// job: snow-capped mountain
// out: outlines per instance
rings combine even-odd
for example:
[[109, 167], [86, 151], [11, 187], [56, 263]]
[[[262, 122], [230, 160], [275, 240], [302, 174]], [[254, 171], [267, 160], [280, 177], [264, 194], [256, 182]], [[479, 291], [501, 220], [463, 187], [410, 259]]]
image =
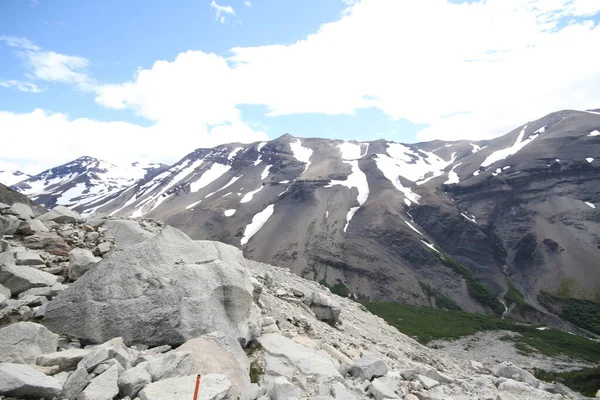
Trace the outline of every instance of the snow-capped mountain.
[[1, 183], [7, 186], [10, 186], [22, 181], [31, 177], [32, 176], [17, 170], [13, 171], [9, 170], [0, 170], [0, 183]]
[[[173, 165], [142, 178], [128, 187], [123, 180], [110, 192], [85, 194], [75, 181], [65, 195], [63, 179], [73, 180], [69, 163], [59, 175], [47, 172], [41, 184], [49, 194], [38, 194], [38, 202], [51, 195], [57, 203], [76, 203], [85, 212], [161, 219], [197, 239], [219, 240], [242, 248], [248, 258], [288, 267], [301, 276], [335, 285], [343, 285], [357, 296], [432, 306], [442, 295], [455, 301], [464, 311], [504, 312], [500, 300], [511, 282], [523, 292], [526, 300], [535, 306], [538, 291], [556, 289], [566, 277], [575, 280], [581, 290], [594, 291], [600, 283], [600, 215], [596, 207], [600, 205], [600, 114], [594, 111], [561, 111], [523, 125], [502, 137], [485, 141], [428, 142], [407, 145], [383, 140], [368, 142], [299, 138], [287, 134], [269, 142], [246, 144], [236, 143], [193, 151]], [[546, 322], [544, 314], [530, 309], [523, 311], [523, 320]], [[34, 192], [36, 181], [32, 178], [29, 189]]]
[[135, 184], [139, 180], [158, 172], [167, 166], [154, 163], [146, 164], [136, 163], [123, 167], [118, 167], [107, 162], [90, 157], [84, 156], [66, 164], [47, 170], [18, 183], [13, 188], [28, 196], [44, 207], [50, 208], [56, 205], [63, 205], [71, 207], [85, 214], [93, 212], [99, 205], [103, 205], [112, 198], [119, 195], [123, 189]]

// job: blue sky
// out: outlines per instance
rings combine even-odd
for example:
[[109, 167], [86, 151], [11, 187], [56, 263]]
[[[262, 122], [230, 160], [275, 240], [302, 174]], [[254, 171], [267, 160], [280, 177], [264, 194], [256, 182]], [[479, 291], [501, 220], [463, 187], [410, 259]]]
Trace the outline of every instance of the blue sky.
[[396, 141], [480, 139], [503, 134], [522, 123], [560, 108], [590, 108], [600, 106], [599, 62], [590, 49], [600, 41], [599, 2], [587, 0], [528, 0], [447, 1], [343, 0], [223, 0], [139, 1], [3, 0], [0, 9], [0, 133], [18, 138], [0, 152], [0, 168], [20, 168], [33, 172], [87, 153], [116, 163], [139, 159], [173, 162], [195, 148], [233, 141], [251, 141], [277, 137], [288, 132], [300, 137], [322, 137], [352, 140], [375, 140], [383, 138]]

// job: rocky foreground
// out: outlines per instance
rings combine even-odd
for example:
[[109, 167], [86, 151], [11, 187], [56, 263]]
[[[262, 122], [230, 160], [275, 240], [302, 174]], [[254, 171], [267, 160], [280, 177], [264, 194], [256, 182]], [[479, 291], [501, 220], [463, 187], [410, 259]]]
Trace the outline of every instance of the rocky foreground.
[[416, 342], [365, 309], [361, 304], [331, 294], [328, 289], [277, 267], [246, 260], [237, 248], [213, 241], [193, 241], [180, 231], [148, 220], [89, 218], [85, 221], [79, 214], [60, 206], [44, 214], [22, 203], [0, 204], [0, 292], [0, 399], [74, 399], [81, 400], [138, 399], [143, 400], [192, 399], [198, 373], [202, 375], [199, 399], [433, 399], [578, 399], [583, 398], [562, 385], [542, 382], [522, 368], [497, 358], [459, 362]]

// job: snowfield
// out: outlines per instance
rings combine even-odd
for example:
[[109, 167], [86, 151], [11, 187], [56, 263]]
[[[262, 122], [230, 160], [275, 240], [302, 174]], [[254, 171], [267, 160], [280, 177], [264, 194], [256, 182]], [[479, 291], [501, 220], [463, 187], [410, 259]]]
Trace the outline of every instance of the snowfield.
[[329, 188], [338, 185], [344, 186], [350, 189], [354, 187], [357, 188], [358, 192], [357, 200], [360, 206], [356, 207], [352, 207], [348, 212], [346, 218], [346, 224], [343, 230], [346, 232], [350, 222], [357, 211], [367, 200], [369, 195], [369, 189], [367, 177], [359, 168], [357, 159], [352, 161], [343, 161], [352, 166], [352, 172], [345, 181], [333, 180], [324, 188]]
[[190, 188], [191, 192], [196, 192], [201, 189], [207, 186], [219, 178], [231, 169], [231, 166], [222, 164], [214, 163], [208, 170], [204, 172], [200, 178], [196, 181], [190, 184]]
[[294, 142], [289, 144], [292, 152], [294, 156], [297, 160], [306, 164], [305, 168], [303, 172], [300, 176], [302, 176], [308, 169], [311, 163], [310, 159], [313, 153], [313, 150], [302, 146], [302, 142], [299, 138]]
[[262, 211], [258, 213], [252, 218], [252, 222], [246, 226], [243, 237], [241, 240], [241, 245], [246, 245], [251, 238], [265, 225], [269, 218], [273, 215], [274, 211], [274, 206], [275, 205], [271, 204]]
[[497, 151], [488, 156], [481, 164], [482, 167], [487, 167], [495, 163], [515, 154], [532, 141], [539, 136], [539, 133], [535, 133], [524, 140], [523, 139], [527, 125], [525, 125], [518, 136], [513, 146]]

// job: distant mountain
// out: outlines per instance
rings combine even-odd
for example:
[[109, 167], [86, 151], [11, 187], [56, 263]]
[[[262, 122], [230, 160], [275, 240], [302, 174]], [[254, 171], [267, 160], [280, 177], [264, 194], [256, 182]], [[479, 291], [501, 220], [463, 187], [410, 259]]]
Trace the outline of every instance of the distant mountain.
[[[92, 202], [69, 194], [66, 198], [89, 212], [161, 219], [197, 239], [219, 240], [242, 248], [248, 258], [287, 267], [304, 277], [326, 283], [336, 290], [347, 291], [358, 297], [444, 307], [454, 304], [465, 310], [502, 314], [506, 312], [524, 320], [549, 323], [553, 320], [535, 297], [540, 290], [556, 290], [564, 281], [574, 282], [577, 294], [592, 293], [600, 287], [600, 204], [600, 115], [594, 111], [561, 111], [528, 123], [503, 136], [492, 140], [403, 144], [382, 140], [367, 142], [297, 138], [288, 134], [268, 142], [226, 145], [195, 150], [170, 167], [155, 171], [129, 186], [117, 187], [104, 197], [97, 195]], [[50, 192], [58, 183], [48, 186], [54, 175], [44, 179]], [[36, 197], [44, 202], [46, 193]]]
[[156, 163], [144, 164], [134, 163], [125, 167], [119, 167], [104, 161], [94, 158], [85, 156], [63, 165], [45, 171], [13, 185], [13, 188], [28, 196], [44, 207], [51, 208], [57, 205], [63, 205], [68, 206], [84, 214], [88, 214], [94, 211], [98, 204], [103, 205], [107, 201], [121, 193], [122, 190], [134, 184], [138, 181], [159, 172], [168, 166]]
[[0, 183], [1, 183], [7, 186], [10, 186], [31, 177], [32, 176], [17, 170], [13, 171], [4, 170], [0, 170]]

